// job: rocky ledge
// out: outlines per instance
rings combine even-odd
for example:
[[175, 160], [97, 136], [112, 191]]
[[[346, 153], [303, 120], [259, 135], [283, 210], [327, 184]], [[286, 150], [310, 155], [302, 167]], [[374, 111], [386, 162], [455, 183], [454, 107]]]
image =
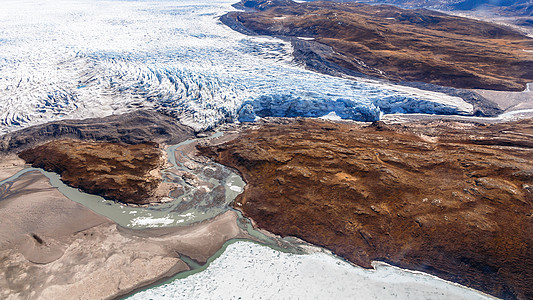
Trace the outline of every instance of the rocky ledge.
[[239, 138], [222, 145], [199, 147], [203, 153], [240, 171], [247, 183], [246, 189], [233, 204], [260, 227], [283, 236], [297, 236], [309, 242], [326, 247], [352, 262], [365, 267], [371, 267], [371, 261], [380, 260], [405, 268], [423, 271], [503, 298], [533, 299], [533, 255], [533, 120], [488, 125], [440, 121], [388, 125], [378, 122], [370, 126], [302, 119], [298, 120], [268, 123], [245, 130]]
[[73, 187], [79, 188], [88, 193], [100, 195], [106, 198], [126, 203], [144, 204], [161, 201], [161, 196], [157, 196], [155, 192], [162, 180], [159, 169], [164, 163], [162, 152], [157, 143], [143, 143], [135, 145], [129, 145], [121, 143], [93, 142], [82, 141], [73, 139], [64, 139], [50, 142], [43, 145], [20, 152], [19, 156], [34, 167], [43, 169], [60, 174], [62, 181]]
[[113, 115], [101, 118], [92, 118], [79, 120], [75, 119], [67, 119], [29, 127], [0, 136], [0, 153], [15, 153], [25, 149], [37, 146], [45, 142], [65, 138], [115, 143], [136, 144], [150, 142], [154, 142], [162, 144], [176, 144], [194, 136], [194, 130], [188, 126], [180, 124], [175, 118], [156, 111], [144, 110], [139, 110], [134, 112], [118, 115]]

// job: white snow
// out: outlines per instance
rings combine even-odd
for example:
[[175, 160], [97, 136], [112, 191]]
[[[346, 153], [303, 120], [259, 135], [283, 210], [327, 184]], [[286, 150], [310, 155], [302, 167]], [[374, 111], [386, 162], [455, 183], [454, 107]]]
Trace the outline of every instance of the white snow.
[[342, 118], [337, 115], [334, 111], [332, 111], [325, 115], [320, 117], [321, 119], [328, 120], [341, 120]]
[[307, 255], [298, 255], [279, 252], [270, 248], [249, 242], [240, 241], [228, 246], [227, 250], [203, 271], [182, 279], [177, 279], [167, 284], [135, 294], [129, 299], [380, 299], [384, 300], [393, 299], [494, 299], [489, 296], [453, 283], [448, 282], [427, 274], [405, 270], [380, 263], [375, 264], [376, 270], [366, 270], [352, 265], [328, 254], [320, 252]]
[[180, 217], [184, 217], [191, 218], [194, 216], [194, 213], [190, 212], [188, 213], [179, 215]]
[[[531, 83], [527, 83], [525, 90], [522, 92], [531, 92], [532, 90], [533, 82], [529, 82]], [[530, 51], [533, 52], [533, 50]]]
[[303, 40], [310, 41], [315, 40], [315, 38], [309, 37], [297, 37], [298, 39]]
[[313, 73], [292, 62], [290, 43], [267, 37], [249, 37], [236, 32], [221, 24], [217, 17], [233, 9], [234, 0], [121, 1], [85, 0], [38, 0], [22, 1], [4, 0], [0, 12], [0, 134], [17, 129], [58, 119], [95, 117], [121, 113], [140, 108], [166, 109], [184, 122], [198, 129], [214, 125], [223, 120], [235, 118], [244, 103], [253, 103], [250, 119], [272, 115], [301, 115], [318, 117], [333, 111], [343, 118], [364, 119], [378, 119], [382, 109], [395, 109], [407, 112], [448, 113], [469, 113], [472, 107], [459, 98], [368, 81], [360, 82]]
[[235, 192], [239, 192], [238, 193], [242, 192], [243, 189], [239, 186], [238, 185], [234, 185], [234, 180], [230, 180], [230, 181], [226, 183], [226, 187], [227, 185], [229, 189]]
[[242, 192], [242, 188], [238, 186], [231, 185], [229, 188], [230, 188], [230, 190], [237, 192]]
[[133, 219], [130, 221], [130, 226], [134, 227], [135, 226], [157, 227], [160, 227], [174, 223], [176, 221], [172, 218], [168, 217], [162, 218], [142, 217], [138, 217]]

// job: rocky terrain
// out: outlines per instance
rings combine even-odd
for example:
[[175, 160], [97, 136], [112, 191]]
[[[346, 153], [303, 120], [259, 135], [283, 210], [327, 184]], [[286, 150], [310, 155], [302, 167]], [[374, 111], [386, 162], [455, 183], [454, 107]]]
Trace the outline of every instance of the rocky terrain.
[[178, 143], [194, 136], [194, 132], [192, 128], [181, 124], [174, 118], [152, 110], [139, 110], [134, 112], [120, 115], [114, 115], [102, 118], [92, 118], [80, 120], [62, 120], [34, 126], [6, 134], [0, 136], [0, 152], [17, 152], [41, 144], [45, 142], [62, 138], [72, 138], [91, 141], [118, 142], [129, 144], [135, 144], [151, 142], [170, 144]]
[[[294, 64], [292, 58], [293, 48], [290, 42], [275, 38], [245, 37], [224, 25], [218, 17], [228, 12], [237, 0], [212, 1], [208, 0], [179, 0], [168, 2], [143, 0], [137, 1], [124, 0], [103, 2], [96, 6], [92, 0], [66, 1], [58, 8], [56, 1], [43, 3], [38, 10], [33, 2], [5, 2], [0, 13], [0, 31], [4, 33], [0, 45], [2, 55], [0, 75], [0, 135], [32, 126], [53, 122], [61, 127], [73, 127], [66, 119], [83, 119], [122, 114], [138, 110], [157, 110], [174, 117], [174, 124], [178, 121], [199, 131], [213, 128], [225, 122], [236, 120], [243, 106], [252, 101], [281, 103], [284, 110], [293, 105], [309, 107], [300, 116], [320, 117], [332, 111], [337, 101], [341, 100], [351, 113], [345, 116], [359, 121], [374, 121], [392, 105], [405, 111], [441, 114], [473, 114], [455, 105], [458, 100], [441, 93], [429, 93], [425, 90], [404, 88], [384, 82], [360, 81], [355, 84], [352, 79], [324, 75]], [[100, 134], [84, 131], [88, 136]], [[157, 136], [167, 134], [154, 130]], [[84, 11], [84, 18], [79, 17], [79, 11]], [[40, 20], [40, 26], [35, 26], [35, 20]], [[130, 134], [130, 138], [136, 141], [135, 134]], [[291, 117], [285, 114], [276, 117]]]
[[366, 267], [375, 259], [405, 268], [423, 271], [506, 299], [533, 299], [531, 283], [533, 276], [533, 141], [533, 121], [527, 120], [510, 123], [497, 123], [489, 125], [467, 122], [441, 121], [425, 121], [392, 125], [376, 122], [372, 126], [304, 119], [288, 120], [282, 119], [249, 128], [239, 138], [221, 145], [200, 147], [201, 151], [222, 163], [238, 169], [247, 183], [244, 193], [239, 196], [234, 205], [255, 222], [257, 226], [283, 236], [296, 236], [314, 244], [323, 246], [354, 263]]
[[19, 156], [34, 167], [43, 169], [60, 174], [62, 181], [69, 185], [80, 189], [88, 193], [100, 195], [106, 198], [126, 203], [143, 204], [159, 201], [163, 196], [156, 197], [155, 192], [162, 180], [159, 168], [164, 164], [163, 151], [156, 143], [147, 143], [132, 145], [118, 143], [96, 142], [89, 142], [71, 139], [64, 139], [49, 142], [40, 146], [22, 151]]
[[[464, 18], [426, 10], [408, 10], [386, 5], [370, 5], [355, 3], [315, 2], [296, 3], [289, 0], [267, 1], [244, 1], [238, 5], [253, 11], [231, 12], [221, 19], [231, 27], [248, 34], [272, 35], [292, 39], [304, 40], [298, 44], [318, 44], [323, 46], [302, 46], [296, 49], [306, 49], [308, 59], [302, 60], [309, 68], [318, 68], [312, 64], [322, 60], [353, 72], [395, 81], [416, 81], [458, 88], [475, 88], [512, 91], [520, 91], [525, 89], [527, 82], [533, 81], [533, 57], [530, 51], [533, 50], [533, 40], [507, 27], [476, 20]], [[324, 68], [322, 63], [318, 69]]]
[[434, 9], [449, 12], [455, 14], [465, 15], [490, 21], [495, 21], [503, 24], [510, 25], [530, 35], [533, 29], [533, 1], [529, 0], [455, 0], [439, 1], [425, 0], [423, 1], [417, 0], [332, 0], [335, 2], [355, 2], [373, 4], [388, 4], [398, 6], [404, 8], [417, 8]]
[[[163, 281], [178, 273], [198, 268], [204, 264], [231, 239], [251, 238], [240, 226], [245, 226], [235, 211], [222, 210], [217, 213], [197, 212], [205, 218], [185, 223], [184, 218], [193, 219], [193, 214], [179, 209], [172, 213], [160, 211], [161, 207], [134, 207], [90, 197], [101, 206], [89, 205], [82, 196], [72, 192], [50, 174], [27, 168], [24, 160], [36, 167], [60, 174], [63, 182], [87, 192], [125, 203], [144, 204], [160, 201], [169, 194], [169, 183], [163, 182], [161, 170], [168, 158], [159, 143], [178, 143], [195, 135], [191, 128], [176, 123], [174, 119], [156, 112], [139, 111], [134, 113], [97, 119], [62, 121], [17, 131], [1, 137], [3, 144], [0, 154], [0, 217], [3, 221], [0, 227], [0, 299], [86, 299], [114, 299], [134, 292], [151, 284]], [[225, 180], [223, 172], [210, 166], [211, 175]], [[180, 151], [180, 161], [194, 168], [185, 158], [185, 151]], [[160, 228], [169, 220], [183, 225]], [[202, 194], [205, 205], [217, 206]], [[182, 215], [183, 219], [172, 220], [176, 215]], [[221, 194], [220, 198], [225, 199], [224, 186]], [[191, 182], [198, 177], [188, 178]], [[216, 187], [211, 180], [210, 187]]]
[[[164, 164], [163, 151], [158, 144], [178, 143], [194, 136], [193, 128], [180, 124], [173, 118], [155, 111], [140, 110], [131, 113], [106, 117], [80, 120], [65, 120], [34, 126], [0, 136], [0, 152], [11, 157], [16, 153], [32, 166], [58, 173], [64, 182], [89, 193], [101, 195], [106, 198], [127, 203], [142, 204], [161, 201], [166, 194], [158, 192], [162, 179], [158, 169]], [[3, 158], [8, 163], [16, 160]]]
[[377, 4], [391, 4], [405, 7], [428, 8], [444, 10], [495, 10], [501, 13], [516, 16], [532, 16], [533, 4], [531, 0], [448, 0], [444, 1], [430, 0], [366, 0], [359, 1], [353, 0], [333, 0], [336, 2], [357, 2]]

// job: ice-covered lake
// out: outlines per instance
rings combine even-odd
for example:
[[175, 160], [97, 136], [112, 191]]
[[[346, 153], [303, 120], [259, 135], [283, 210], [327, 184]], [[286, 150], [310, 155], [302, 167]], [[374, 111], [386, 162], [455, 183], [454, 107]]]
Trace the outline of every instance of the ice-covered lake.
[[386, 85], [374, 82], [355, 81], [318, 74], [305, 70], [292, 61], [290, 43], [267, 37], [249, 37], [233, 31], [218, 20], [219, 16], [234, 9], [231, 5], [235, 0], [119, 1], [81, 0], [55, 0], [15, 1], [2, 1], [0, 12], [0, 134], [26, 126], [64, 118], [96, 117], [120, 113], [139, 108], [151, 108], [167, 110], [189, 125], [201, 129], [226, 120], [234, 120], [246, 102], [260, 115], [321, 116], [333, 111], [340, 117], [361, 120], [375, 120], [384, 111], [443, 113], [471, 113], [472, 106], [457, 98], [435, 93]]
[[423, 273], [404, 270], [381, 263], [376, 264], [376, 270], [368, 270], [353, 266], [328, 254], [319, 252], [306, 255], [298, 255], [280, 252], [267, 247], [248, 242], [240, 241], [230, 245], [222, 255], [210, 264], [206, 270], [182, 279], [177, 279], [170, 283], [138, 293], [130, 298], [131, 300], [152, 299], [156, 300], [171, 299], [357, 299], [364, 300], [379, 299], [383, 300], [394, 299], [442, 299], [465, 300], [470, 299], [489, 300], [495, 298]]

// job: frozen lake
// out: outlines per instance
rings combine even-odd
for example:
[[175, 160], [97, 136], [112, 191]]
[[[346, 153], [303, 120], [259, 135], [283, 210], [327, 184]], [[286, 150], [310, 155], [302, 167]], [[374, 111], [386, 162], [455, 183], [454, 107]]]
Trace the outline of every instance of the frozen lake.
[[321, 116], [333, 111], [342, 118], [371, 121], [379, 118], [381, 112], [472, 113], [472, 106], [457, 98], [437, 93], [386, 85], [375, 82], [355, 81], [318, 74], [306, 70], [292, 62], [290, 44], [281, 40], [265, 37], [249, 37], [233, 31], [219, 21], [219, 16], [234, 9], [231, 5], [238, 0], [117, 1], [71, 0], [12, 1], [2, 1], [0, 16], [0, 134], [27, 126], [64, 118], [97, 117], [121, 113], [140, 108], [153, 108], [170, 112], [183, 122], [200, 130], [227, 120], [235, 120], [244, 103], [250, 103], [255, 110], [261, 110], [260, 116]]
[[177, 279], [170, 283], [137, 294], [128, 299], [152, 299], [156, 300], [163, 299], [359, 299], [363, 300], [383, 299], [451, 299], [455, 300], [480, 299], [486, 300], [495, 298], [423, 273], [407, 271], [384, 264], [376, 264], [376, 270], [368, 270], [353, 266], [328, 254], [319, 252], [306, 255], [298, 255], [276, 251], [268, 247], [248, 242], [239, 241], [230, 245], [221, 256], [211, 263], [206, 270], [182, 279]]

